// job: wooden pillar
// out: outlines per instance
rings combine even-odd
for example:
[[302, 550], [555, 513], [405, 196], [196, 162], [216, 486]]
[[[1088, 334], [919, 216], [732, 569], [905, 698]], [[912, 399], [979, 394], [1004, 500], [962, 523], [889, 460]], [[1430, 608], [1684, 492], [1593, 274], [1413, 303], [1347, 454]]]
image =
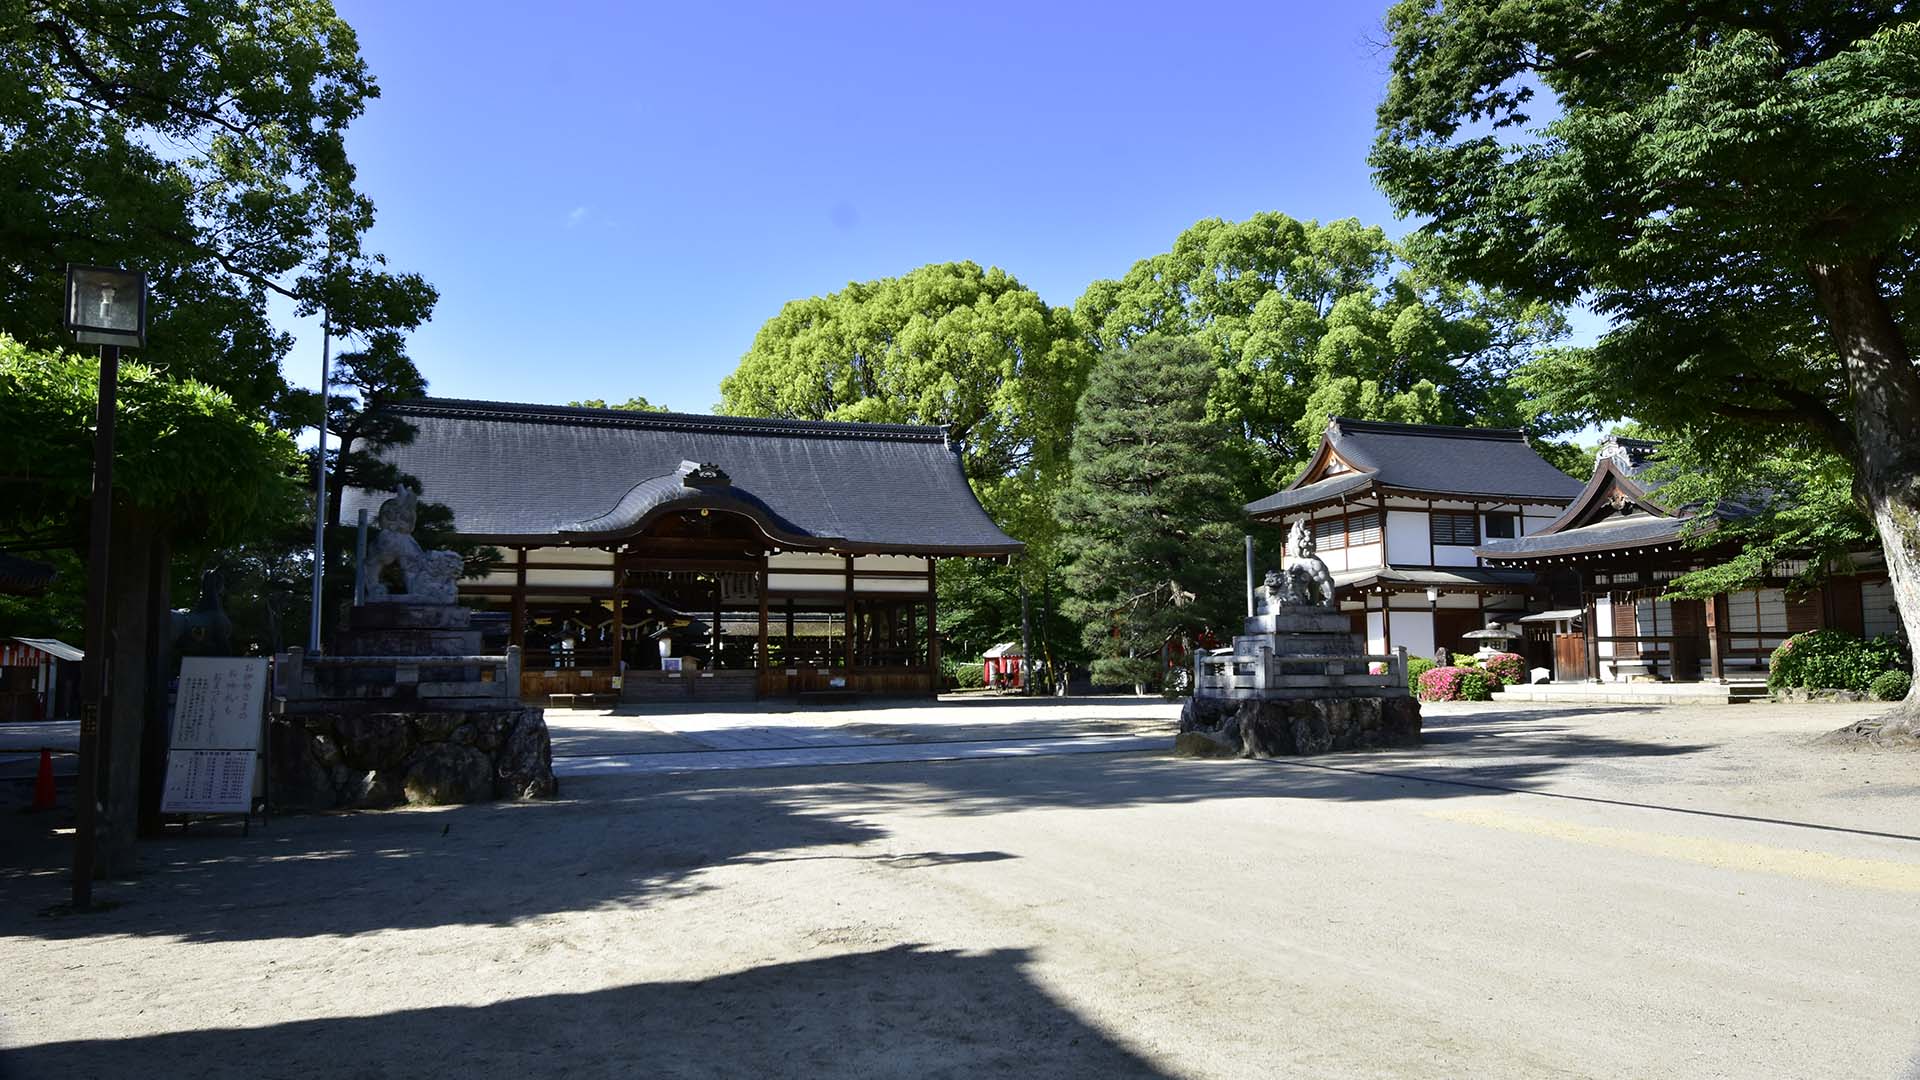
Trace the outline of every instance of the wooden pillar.
[[526, 628], [526, 571], [527, 551], [525, 547], [515, 549], [515, 563], [516, 579], [512, 601], [512, 611], [510, 627], [510, 644], [525, 648]]
[[787, 597], [785, 604], [785, 646], [786, 668], [798, 668], [795, 642], [795, 603], [793, 597]]
[[769, 644], [768, 639], [769, 605], [768, 589], [769, 585], [768, 555], [763, 551], [760, 556], [758, 574], [758, 648], [757, 665], [759, 673], [759, 681], [764, 684], [766, 674], [770, 666]]
[[713, 599], [713, 617], [710, 635], [710, 652], [709, 665], [712, 670], [721, 670], [721, 652], [724, 586], [719, 574], [712, 574], [715, 595]]
[[1724, 621], [1720, 612], [1725, 598], [1719, 594], [1707, 598], [1704, 605], [1710, 656], [1710, 678], [1717, 683], [1725, 681], [1724, 656], [1722, 633]]
[[1391, 629], [1391, 592], [1382, 592], [1383, 636], [1383, 652], [1391, 653], [1393, 648]]
[[844, 664], [849, 676], [848, 684], [851, 689], [851, 674], [855, 664], [857, 635], [854, 584], [854, 557], [848, 554], [844, 560], [845, 608]]
[[1588, 594], [1586, 605], [1586, 623], [1585, 642], [1589, 671], [1589, 682], [1601, 682], [1598, 635], [1597, 604], [1597, 595]]
[[624, 573], [616, 566], [613, 575], [614, 584], [611, 629], [611, 666], [614, 676], [624, 675], [624, 609], [625, 603], [624, 586]]
[[928, 623], [927, 646], [930, 692], [937, 695], [942, 687], [939, 641], [937, 630], [937, 562], [930, 555], [927, 560], [927, 613]]

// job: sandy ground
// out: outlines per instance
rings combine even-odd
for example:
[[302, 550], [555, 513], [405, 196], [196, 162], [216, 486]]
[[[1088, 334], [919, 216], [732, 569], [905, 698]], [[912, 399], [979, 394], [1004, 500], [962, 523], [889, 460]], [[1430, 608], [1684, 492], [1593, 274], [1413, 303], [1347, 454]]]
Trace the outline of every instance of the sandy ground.
[[149, 844], [139, 880], [100, 887], [119, 907], [82, 916], [47, 913], [64, 894], [64, 847], [46, 818], [9, 813], [0, 827], [0, 1074], [9, 1077], [844, 1077], [1920, 1077], [1920, 754], [1824, 748], [1811, 739], [1869, 710], [1751, 705], [1728, 708], [1430, 707], [1426, 747], [1292, 762], [1190, 761], [1143, 753], [569, 779], [559, 802], [276, 820], [263, 834], [213, 827]]

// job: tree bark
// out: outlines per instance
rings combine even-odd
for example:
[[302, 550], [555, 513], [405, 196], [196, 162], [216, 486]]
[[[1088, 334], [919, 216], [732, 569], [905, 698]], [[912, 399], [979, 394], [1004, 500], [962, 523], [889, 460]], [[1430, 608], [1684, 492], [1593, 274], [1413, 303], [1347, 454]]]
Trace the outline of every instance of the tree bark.
[[[1825, 313], [1829, 332], [1845, 365], [1852, 403], [1851, 419], [1855, 441], [1856, 495], [1875, 519], [1900, 617], [1910, 644], [1920, 641], [1920, 376], [1894, 315], [1879, 287], [1877, 261], [1863, 258], [1809, 266], [1815, 292]], [[1920, 687], [1883, 718], [1878, 734], [1897, 737], [1920, 737]]]

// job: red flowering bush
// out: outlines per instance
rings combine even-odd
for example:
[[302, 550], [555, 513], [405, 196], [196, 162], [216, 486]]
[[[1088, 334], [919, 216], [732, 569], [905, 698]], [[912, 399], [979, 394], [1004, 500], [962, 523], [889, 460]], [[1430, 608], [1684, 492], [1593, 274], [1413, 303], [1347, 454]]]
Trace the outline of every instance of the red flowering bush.
[[1486, 657], [1482, 664], [1483, 669], [1498, 680], [1501, 685], [1516, 685], [1525, 684], [1528, 679], [1528, 671], [1524, 656], [1508, 652], [1495, 652]]
[[1422, 701], [1489, 701], [1492, 691], [1499, 688], [1500, 683], [1485, 671], [1454, 666], [1432, 668], [1420, 675], [1418, 695]]

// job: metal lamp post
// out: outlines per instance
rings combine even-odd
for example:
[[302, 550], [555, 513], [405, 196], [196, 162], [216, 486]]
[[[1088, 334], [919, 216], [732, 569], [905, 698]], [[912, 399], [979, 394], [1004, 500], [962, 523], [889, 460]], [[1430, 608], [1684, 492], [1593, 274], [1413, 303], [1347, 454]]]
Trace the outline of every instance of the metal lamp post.
[[110, 539], [117, 380], [120, 349], [144, 347], [147, 311], [147, 285], [145, 273], [115, 268], [68, 264], [64, 325], [77, 345], [98, 345], [100, 350], [86, 598], [85, 650], [88, 663], [80, 737], [72, 900], [75, 911], [90, 908], [96, 829], [99, 769], [109, 750], [111, 727], [100, 724], [110, 694], [113, 634], [108, 624]]
[[1437, 618], [1437, 601], [1440, 595], [1440, 590], [1436, 587], [1430, 586], [1425, 590], [1430, 606], [1430, 632], [1433, 642], [1435, 653], [1439, 651], [1439, 644]]

